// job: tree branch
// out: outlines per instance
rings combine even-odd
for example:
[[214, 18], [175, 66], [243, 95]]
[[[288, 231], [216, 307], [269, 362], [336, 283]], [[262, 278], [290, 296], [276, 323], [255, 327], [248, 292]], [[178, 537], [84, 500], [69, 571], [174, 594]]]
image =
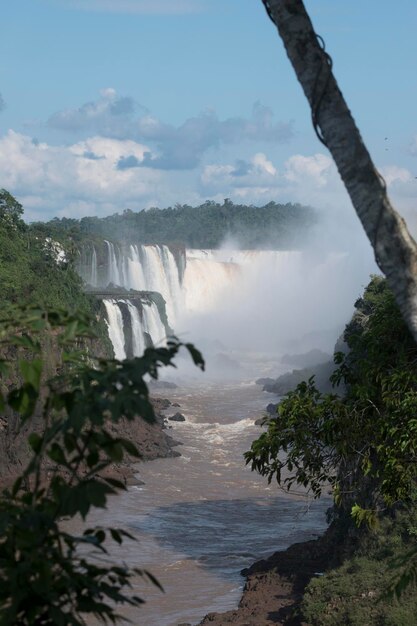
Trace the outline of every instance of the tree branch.
[[385, 183], [374, 165], [353, 118], [334, 77], [330, 58], [324, 50], [301, 0], [263, 0], [268, 13], [275, 24], [312, 111], [313, 124], [320, 140], [326, 145], [332, 155], [355, 209], [374, 250], [376, 262], [385, 275], [403, 316], [417, 343], [417, 246], [410, 234], [404, 221], [394, 209], [387, 195]]

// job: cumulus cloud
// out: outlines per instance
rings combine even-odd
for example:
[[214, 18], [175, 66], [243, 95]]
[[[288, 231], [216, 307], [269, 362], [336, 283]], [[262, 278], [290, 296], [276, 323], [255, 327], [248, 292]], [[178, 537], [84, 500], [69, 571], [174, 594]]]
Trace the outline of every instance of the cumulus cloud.
[[289, 158], [286, 164], [286, 169], [284, 176], [288, 182], [299, 184], [307, 181], [314, 186], [319, 188], [327, 186], [334, 172], [334, 167], [332, 159], [325, 155], [319, 153], [311, 156], [295, 155]]
[[206, 0], [60, 0], [61, 4], [70, 7], [88, 11], [107, 12], [149, 14], [179, 14], [199, 12], [207, 6]]
[[52, 215], [64, 215], [77, 217], [87, 214], [107, 214], [130, 206], [139, 209], [154, 201], [155, 191], [160, 185], [160, 174], [152, 170], [120, 170], [116, 164], [126, 155], [131, 155], [140, 162], [148, 147], [132, 141], [125, 141], [99, 137], [93, 137], [69, 146], [54, 146], [40, 142], [34, 143], [32, 138], [10, 130], [0, 141], [0, 170], [2, 174], [1, 185], [18, 195], [26, 209], [26, 216], [30, 219], [45, 219]]
[[184, 170], [196, 168], [209, 149], [244, 141], [278, 143], [286, 142], [293, 137], [292, 124], [275, 121], [272, 111], [259, 103], [255, 103], [250, 118], [237, 117], [220, 120], [214, 111], [208, 111], [186, 120], [177, 127], [165, 123], [153, 116], [142, 106], [129, 97], [120, 97], [112, 88], [101, 91], [100, 99], [85, 104], [78, 108], [58, 112], [51, 116], [47, 123], [50, 128], [79, 133], [94, 133], [118, 139], [131, 139], [150, 143], [153, 148], [140, 164], [150, 168], [168, 170]]
[[[278, 202], [298, 202], [328, 209], [335, 222], [335, 230], [340, 229], [340, 209], [347, 208], [346, 212], [358, 226], [356, 218], [336, 169], [329, 157], [319, 153], [311, 155], [294, 154], [284, 162], [277, 163], [264, 152], [256, 152], [251, 157], [224, 163], [210, 163], [194, 171], [173, 171], [146, 166], [155, 157], [149, 143], [94, 135], [67, 145], [53, 145], [10, 130], [0, 141], [0, 186], [7, 188], [24, 204], [26, 219], [47, 219], [54, 216], [106, 215], [127, 209], [138, 210], [152, 206], [164, 207], [178, 202], [197, 205], [209, 198], [220, 201], [227, 196], [237, 202], [259, 205], [274, 200]], [[395, 206], [403, 213], [414, 233], [417, 233], [417, 220], [415, 208], [417, 199], [417, 180], [408, 169], [392, 165], [382, 169]]]
[[47, 121], [48, 127], [71, 132], [80, 132], [84, 131], [97, 133], [111, 137], [120, 138], [125, 138], [132, 134], [135, 113], [145, 114], [146, 110], [129, 97], [119, 97], [112, 87], [101, 90], [99, 99], [84, 104], [78, 108], [61, 111], [54, 114]]
[[332, 203], [340, 203], [342, 197], [346, 205], [346, 195], [333, 162], [328, 156], [319, 153], [311, 156], [299, 155], [292, 155], [280, 169], [263, 153], [257, 153], [248, 161], [239, 160], [233, 164], [210, 164], [203, 168], [200, 179], [203, 191], [214, 196], [227, 196], [249, 202], [259, 203], [261, 199], [268, 201], [273, 198], [282, 201], [296, 201], [307, 204], [328, 205]]

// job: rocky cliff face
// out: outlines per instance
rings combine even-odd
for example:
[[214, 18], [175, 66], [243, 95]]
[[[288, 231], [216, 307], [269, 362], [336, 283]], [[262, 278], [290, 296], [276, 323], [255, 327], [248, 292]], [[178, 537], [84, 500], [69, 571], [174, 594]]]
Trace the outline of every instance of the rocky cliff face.
[[[0, 414], [0, 485], [10, 484], [22, 471], [29, 461], [32, 454], [27, 441], [28, 435], [32, 432], [41, 432], [43, 425], [43, 419], [41, 407], [34, 415], [28, 423], [22, 426], [20, 415], [7, 406]], [[180, 455], [173, 448], [178, 444], [165, 432], [164, 417], [160, 412], [170, 404], [169, 400], [155, 399], [152, 402], [155, 410], [156, 420], [153, 424], [149, 424], [139, 417], [133, 422], [121, 421], [118, 425], [112, 424], [108, 425], [114, 434], [132, 441], [138, 449], [144, 461], [160, 457], [167, 457]], [[124, 482], [133, 482], [134, 471], [133, 466], [138, 460], [127, 458], [122, 464], [113, 464], [106, 473], [116, 476]], [[56, 373], [56, 363], [60, 362], [59, 347], [53, 347], [46, 356], [45, 369], [50, 377]], [[89, 349], [91, 353], [102, 358], [109, 358], [108, 346], [99, 339], [90, 342]], [[1, 390], [5, 396], [17, 383], [19, 379], [17, 373], [13, 373], [1, 382]], [[3, 353], [2, 357], [11, 362], [17, 361], [17, 354], [13, 355], [13, 349], [8, 349], [7, 354]], [[45, 465], [45, 474], [49, 469]]]

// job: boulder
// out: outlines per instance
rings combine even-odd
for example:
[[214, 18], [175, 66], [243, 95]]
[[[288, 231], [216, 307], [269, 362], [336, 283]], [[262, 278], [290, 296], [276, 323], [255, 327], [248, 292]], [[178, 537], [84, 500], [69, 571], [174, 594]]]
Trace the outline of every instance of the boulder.
[[266, 408], [267, 413], [274, 416], [278, 413], [277, 412], [278, 403], [269, 403]]
[[177, 412], [172, 416], [168, 418], [170, 421], [183, 422], [185, 421], [185, 418], [181, 413]]

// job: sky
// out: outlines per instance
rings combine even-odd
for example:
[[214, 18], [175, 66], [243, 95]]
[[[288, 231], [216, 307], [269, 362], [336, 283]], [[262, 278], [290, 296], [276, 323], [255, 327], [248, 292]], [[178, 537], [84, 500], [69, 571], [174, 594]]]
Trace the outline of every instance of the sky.
[[[309, 109], [277, 34], [259, 0], [16, 0], [1, 5], [2, 35], [0, 41], [0, 186], [10, 190], [24, 206], [26, 220], [46, 220], [55, 217], [103, 216], [130, 209], [201, 203], [208, 199], [260, 205], [270, 202], [301, 202], [336, 213], [350, 205], [327, 149], [318, 141], [312, 129]], [[401, 0], [401, 11], [386, 0], [306, 0], [306, 7], [334, 62], [334, 72], [378, 168], [386, 178], [391, 199], [412, 224], [415, 220], [417, 192], [417, 74], [415, 70], [417, 9], [416, 0]]]

